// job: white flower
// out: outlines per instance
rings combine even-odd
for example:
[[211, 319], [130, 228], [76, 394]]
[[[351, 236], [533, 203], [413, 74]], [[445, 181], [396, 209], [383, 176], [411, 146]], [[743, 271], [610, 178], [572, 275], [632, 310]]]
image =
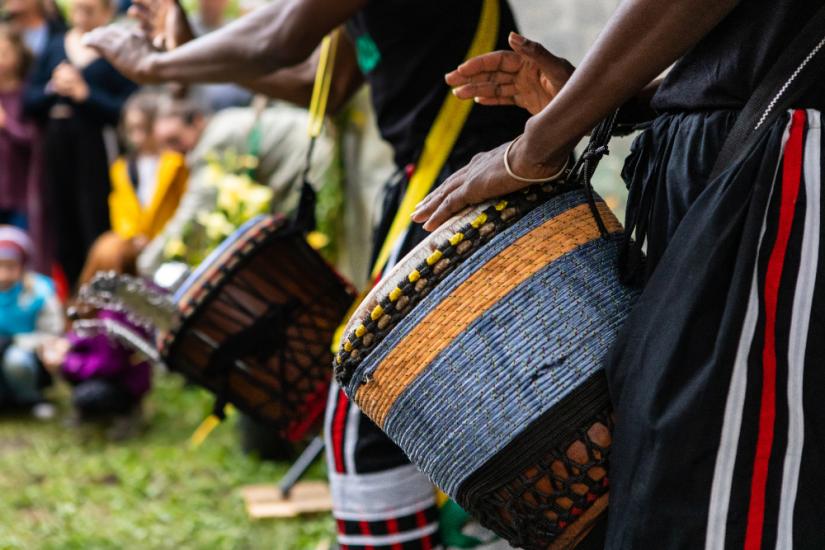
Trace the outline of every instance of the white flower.
[[235, 227], [222, 212], [211, 212], [207, 213], [203, 212], [198, 214], [197, 220], [205, 229], [207, 237], [211, 240], [216, 241], [222, 240], [228, 236], [234, 231]]

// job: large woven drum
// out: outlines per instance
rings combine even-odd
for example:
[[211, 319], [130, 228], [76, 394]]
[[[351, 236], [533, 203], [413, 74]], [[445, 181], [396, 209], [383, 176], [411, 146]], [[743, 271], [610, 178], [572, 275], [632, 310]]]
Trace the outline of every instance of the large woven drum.
[[533, 188], [460, 215], [431, 235], [393, 269], [365, 300], [350, 321], [335, 362], [336, 375], [349, 396], [376, 422], [438, 486], [512, 545], [527, 548], [568, 548], [580, 541], [606, 507], [608, 491], [607, 463], [611, 441], [611, 413], [602, 363], [637, 294], [619, 283], [616, 258], [623, 228], [600, 200], [596, 202], [609, 234], [602, 236], [582, 189], [560, 184]]
[[180, 312], [180, 323], [165, 335], [161, 343], [161, 352], [167, 365], [218, 395], [219, 405], [229, 403], [274, 427], [274, 434], [295, 442], [318, 431], [330, 380], [329, 363], [332, 359], [329, 342], [353, 298], [353, 291], [306, 242], [303, 233], [289, 227], [285, 218], [268, 216], [254, 219], [241, 228], [210, 255], [176, 292], [174, 299]]

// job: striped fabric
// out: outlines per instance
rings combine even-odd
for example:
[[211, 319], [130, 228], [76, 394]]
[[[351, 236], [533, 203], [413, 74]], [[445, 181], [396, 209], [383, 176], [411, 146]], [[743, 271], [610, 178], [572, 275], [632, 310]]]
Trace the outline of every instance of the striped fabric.
[[[824, 525], [799, 524], [797, 511], [825, 498], [806, 489], [806, 458], [813, 457], [808, 450], [822, 445], [821, 425], [808, 420], [821, 415], [822, 399], [811, 399], [814, 391], [807, 379], [822, 369], [821, 355], [810, 348], [822, 345], [822, 308], [822, 276], [820, 266], [822, 142], [820, 113], [816, 111], [793, 111], [784, 136], [769, 203], [763, 219], [747, 304], [725, 404], [721, 436], [713, 472], [705, 546], [706, 550], [741, 548], [748, 550], [811, 548], [812, 529], [825, 529]], [[809, 462], [807, 468], [821, 469], [822, 465]]]
[[324, 433], [325, 438], [329, 479], [338, 534], [337, 540], [341, 550], [430, 550], [440, 548], [438, 513], [433, 486], [421, 472], [407, 461], [406, 457], [346, 396], [334, 382], [329, 395]]

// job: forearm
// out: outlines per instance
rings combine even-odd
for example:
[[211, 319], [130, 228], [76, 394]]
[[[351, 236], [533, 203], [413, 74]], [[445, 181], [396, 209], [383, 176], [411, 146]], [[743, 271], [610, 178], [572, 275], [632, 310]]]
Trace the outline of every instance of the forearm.
[[[306, 108], [310, 102], [321, 50], [317, 48], [313, 55], [302, 63], [293, 67], [282, 69], [260, 79], [237, 82], [241, 85], [272, 98], [284, 100]], [[353, 46], [347, 36], [343, 35], [339, 45], [327, 109], [329, 113], [336, 113], [357, 90], [363, 82], [363, 77], [358, 67]]]
[[347, 20], [366, 0], [279, 0], [258, 9], [221, 29], [189, 42], [173, 50], [154, 54], [147, 59], [147, 71], [155, 80], [166, 81], [172, 80], [185, 83], [240, 81], [253, 81], [281, 69], [299, 64], [309, 57], [324, 35]]
[[528, 121], [522, 143], [527, 157], [539, 163], [553, 163], [560, 159], [546, 159], [547, 152], [562, 154], [585, 135], [597, 122], [635, 96], [643, 95], [642, 91], [663, 71], [699, 41], [734, 8], [739, 0], [672, 0], [668, 2], [657, 0], [625, 0], [611, 19], [597, 41], [573, 75], [552, 102], [541, 112]]

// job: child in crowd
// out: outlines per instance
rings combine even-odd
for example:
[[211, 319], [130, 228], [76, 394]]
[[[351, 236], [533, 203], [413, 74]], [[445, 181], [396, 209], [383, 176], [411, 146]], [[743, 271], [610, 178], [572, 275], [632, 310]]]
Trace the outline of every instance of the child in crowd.
[[[82, 335], [71, 331], [67, 336], [68, 350], [62, 359], [61, 374], [72, 386], [72, 403], [79, 421], [102, 421], [111, 423], [108, 434], [111, 440], [121, 440], [135, 435], [142, 427], [142, 400], [151, 388], [151, 365], [139, 357], [130, 349], [106, 334]], [[96, 241], [83, 272], [81, 283], [85, 283], [98, 271], [116, 271], [135, 272], [136, 251], [129, 240], [122, 239], [111, 232]], [[143, 336], [148, 337], [143, 329], [130, 322], [124, 314], [116, 311], [103, 309], [93, 313], [96, 318], [114, 321]]]
[[56, 296], [52, 282], [46, 277], [28, 270], [27, 264], [32, 252], [32, 244], [26, 233], [17, 228], [6, 225], [0, 227], [0, 406], [34, 406], [33, 412], [38, 416], [50, 415], [50, 408], [43, 402], [42, 389], [50, 381], [38, 358], [38, 351], [43, 343], [60, 335], [64, 328], [64, 318], [62, 308]]
[[158, 234], [175, 212], [187, 186], [188, 174], [185, 158], [182, 154], [167, 148], [161, 150], [154, 134], [159, 96], [144, 92], [131, 97], [124, 109], [122, 124], [122, 137], [128, 148], [128, 154], [117, 159], [110, 171], [112, 190], [109, 199], [111, 226], [115, 233], [125, 239], [134, 239], [138, 249]]
[[7, 25], [0, 25], [0, 223], [25, 226], [28, 195], [32, 170], [32, 148], [35, 131], [34, 125], [23, 118], [23, 86], [32, 58], [20, 35], [14, 32]]

